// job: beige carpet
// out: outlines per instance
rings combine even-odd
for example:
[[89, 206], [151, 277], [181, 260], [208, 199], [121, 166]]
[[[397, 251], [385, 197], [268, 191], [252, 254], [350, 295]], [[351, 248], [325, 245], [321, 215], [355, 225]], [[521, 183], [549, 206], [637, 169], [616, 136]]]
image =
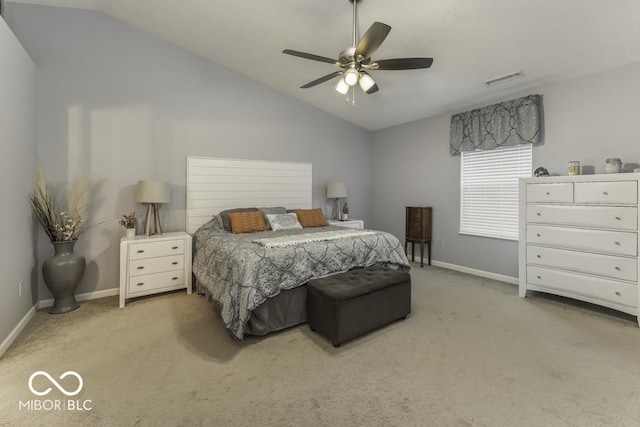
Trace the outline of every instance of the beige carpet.
[[[408, 318], [335, 349], [304, 325], [273, 335], [237, 343], [226, 332], [211, 305], [200, 296], [175, 293], [135, 300], [124, 309], [117, 308], [117, 297], [85, 302], [76, 312], [54, 316], [40, 311], [0, 361], [0, 424], [15, 426], [129, 426], [193, 425], [224, 426], [640, 426], [640, 330], [634, 318], [544, 295], [520, 300], [515, 286], [432, 267], [412, 269], [413, 289], [413, 314]], [[30, 375], [41, 369], [56, 377], [68, 370], [76, 371], [84, 378], [84, 388], [77, 396], [68, 398], [41, 376], [33, 381], [36, 389], [54, 388], [44, 399], [90, 401], [91, 411], [31, 411], [19, 408], [19, 402], [34, 399], [27, 385]], [[76, 386], [72, 377], [59, 382], [69, 390]]]

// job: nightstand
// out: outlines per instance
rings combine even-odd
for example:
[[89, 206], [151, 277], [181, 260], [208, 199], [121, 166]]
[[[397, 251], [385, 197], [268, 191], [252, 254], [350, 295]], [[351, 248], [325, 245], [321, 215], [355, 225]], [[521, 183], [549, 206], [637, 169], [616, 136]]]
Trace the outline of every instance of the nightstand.
[[143, 235], [132, 238], [122, 238], [120, 245], [120, 308], [125, 306], [126, 299], [186, 288], [188, 294], [191, 294], [192, 258], [192, 239], [190, 235], [184, 232], [173, 232], [160, 235], [148, 236]]
[[351, 219], [349, 220], [341, 221], [333, 220], [327, 221], [331, 225], [340, 226], [342, 227], [360, 229], [364, 229], [364, 220], [355, 219]]

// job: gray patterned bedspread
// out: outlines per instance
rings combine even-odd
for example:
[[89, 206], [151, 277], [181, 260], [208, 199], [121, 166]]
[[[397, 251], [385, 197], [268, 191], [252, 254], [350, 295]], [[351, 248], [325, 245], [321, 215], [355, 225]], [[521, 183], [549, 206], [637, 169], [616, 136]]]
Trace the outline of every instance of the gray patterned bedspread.
[[222, 318], [230, 332], [239, 340], [243, 339], [245, 325], [249, 319], [251, 311], [269, 298], [278, 295], [281, 290], [294, 288], [314, 279], [349, 270], [354, 267], [363, 267], [378, 264], [385, 264], [408, 270], [410, 265], [399, 240], [389, 233], [382, 232], [327, 241], [310, 242], [283, 247], [268, 248], [252, 242], [257, 239], [279, 236], [313, 233], [344, 229], [336, 226], [239, 234], [222, 231], [218, 219], [215, 218], [199, 228], [194, 235], [193, 271], [199, 281], [222, 306]]

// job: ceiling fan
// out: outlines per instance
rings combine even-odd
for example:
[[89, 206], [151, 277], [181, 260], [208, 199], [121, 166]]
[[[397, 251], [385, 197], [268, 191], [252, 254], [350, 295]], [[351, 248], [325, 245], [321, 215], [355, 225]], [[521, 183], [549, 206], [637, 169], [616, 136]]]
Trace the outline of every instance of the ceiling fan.
[[373, 94], [380, 89], [367, 70], [401, 70], [424, 69], [429, 68], [433, 62], [433, 58], [403, 58], [379, 60], [374, 61], [371, 57], [381, 45], [391, 30], [389, 25], [379, 22], [374, 22], [358, 42], [358, 25], [357, 4], [363, 0], [347, 0], [353, 3], [353, 18], [352, 45], [340, 52], [338, 60], [294, 50], [286, 49], [282, 53], [294, 56], [335, 65], [342, 69], [305, 84], [300, 88], [307, 89], [337, 77], [341, 76], [334, 89], [343, 95], [345, 95], [358, 84], [365, 94]]

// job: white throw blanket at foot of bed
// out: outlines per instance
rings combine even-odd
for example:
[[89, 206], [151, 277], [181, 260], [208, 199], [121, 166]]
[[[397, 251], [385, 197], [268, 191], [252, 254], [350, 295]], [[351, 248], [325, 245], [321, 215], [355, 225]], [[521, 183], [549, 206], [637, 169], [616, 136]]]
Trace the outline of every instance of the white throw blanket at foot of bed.
[[267, 248], [283, 247], [296, 245], [306, 243], [327, 241], [376, 234], [376, 232], [364, 230], [348, 229], [342, 229], [323, 232], [286, 236], [282, 236], [269, 238], [264, 238], [253, 240], [253, 242], [261, 245]]

